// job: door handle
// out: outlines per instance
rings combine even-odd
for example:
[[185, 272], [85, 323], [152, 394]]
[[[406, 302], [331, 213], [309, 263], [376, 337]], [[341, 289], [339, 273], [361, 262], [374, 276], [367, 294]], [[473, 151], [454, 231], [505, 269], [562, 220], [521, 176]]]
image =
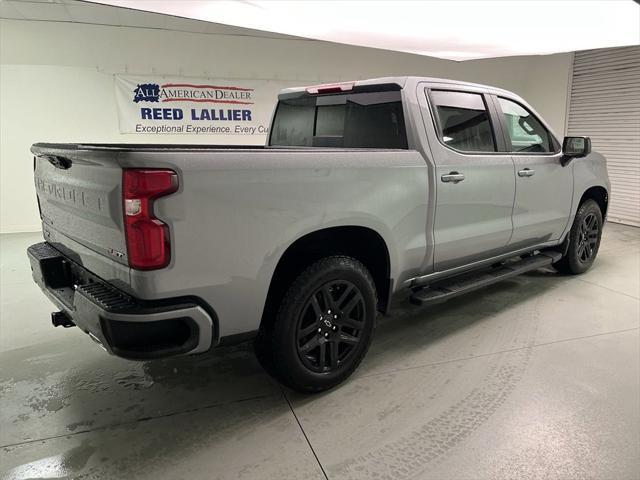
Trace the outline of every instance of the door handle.
[[447, 174], [445, 174], [441, 176], [441, 178], [442, 182], [449, 183], [457, 183], [463, 181], [465, 178], [464, 174], [454, 171]]
[[528, 168], [525, 168], [525, 169], [518, 171], [518, 176], [523, 177], [530, 177], [534, 175], [536, 171]]

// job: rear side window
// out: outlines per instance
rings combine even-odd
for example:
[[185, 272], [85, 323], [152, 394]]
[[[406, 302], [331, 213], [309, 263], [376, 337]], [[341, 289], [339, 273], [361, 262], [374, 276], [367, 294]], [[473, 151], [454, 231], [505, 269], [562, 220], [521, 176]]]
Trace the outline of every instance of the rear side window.
[[491, 152], [496, 151], [495, 138], [487, 109], [482, 94], [452, 91], [432, 90], [430, 96], [439, 126], [439, 131], [442, 142], [453, 149], [464, 152]]
[[269, 142], [269, 146], [337, 147], [354, 148], [408, 149], [400, 91], [314, 96], [306, 96], [301, 98], [283, 99], [279, 101], [273, 123]]
[[553, 152], [555, 148], [552, 137], [548, 131], [537, 118], [521, 105], [513, 101], [498, 96], [498, 100], [503, 114], [508, 135], [510, 139], [513, 152], [529, 152], [538, 153]]

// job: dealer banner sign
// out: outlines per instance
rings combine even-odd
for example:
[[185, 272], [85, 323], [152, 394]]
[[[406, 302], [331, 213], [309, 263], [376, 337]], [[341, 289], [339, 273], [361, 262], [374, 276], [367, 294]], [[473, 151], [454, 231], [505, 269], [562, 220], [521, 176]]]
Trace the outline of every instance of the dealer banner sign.
[[266, 136], [278, 88], [266, 81], [207, 79], [115, 75], [115, 79], [120, 133], [147, 134], [230, 135], [259, 136], [261, 140]]

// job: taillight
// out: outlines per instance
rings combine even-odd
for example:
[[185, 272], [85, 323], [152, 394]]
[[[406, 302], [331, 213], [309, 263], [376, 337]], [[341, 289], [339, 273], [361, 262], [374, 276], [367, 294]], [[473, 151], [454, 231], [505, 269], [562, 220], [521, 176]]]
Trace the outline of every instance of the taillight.
[[132, 268], [144, 270], [156, 269], [165, 267], [170, 262], [170, 243], [168, 226], [154, 216], [153, 205], [155, 199], [175, 192], [178, 188], [178, 176], [174, 171], [162, 169], [123, 169], [123, 195], [125, 231], [129, 264]]

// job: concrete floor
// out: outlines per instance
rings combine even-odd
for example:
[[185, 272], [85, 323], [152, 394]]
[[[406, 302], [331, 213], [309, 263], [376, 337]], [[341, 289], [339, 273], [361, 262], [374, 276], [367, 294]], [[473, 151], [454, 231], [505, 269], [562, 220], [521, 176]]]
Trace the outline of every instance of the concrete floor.
[[1, 239], [0, 410], [0, 475], [7, 479], [75, 478], [222, 479], [475, 479], [479, 478], [640, 479], [640, 229], [608, 224], [595, 268], [581, 277], [564, 277], [546, 270], [535, 272], [435, 307], [419, 308], [401, 304], [391, 317], [381, 319], [373, 346], [357, 373], [342, 386], [322, 395], [303, 396], [282, 389], [261, 370], [247, 345], [220, 350], [207, 356], [138, 363], [109, 357], [77, 329], [53, 329], [49, 322], [50, 305], [31, 280], [24, 249], [41, 238], [35, 234], [6, 235]]

